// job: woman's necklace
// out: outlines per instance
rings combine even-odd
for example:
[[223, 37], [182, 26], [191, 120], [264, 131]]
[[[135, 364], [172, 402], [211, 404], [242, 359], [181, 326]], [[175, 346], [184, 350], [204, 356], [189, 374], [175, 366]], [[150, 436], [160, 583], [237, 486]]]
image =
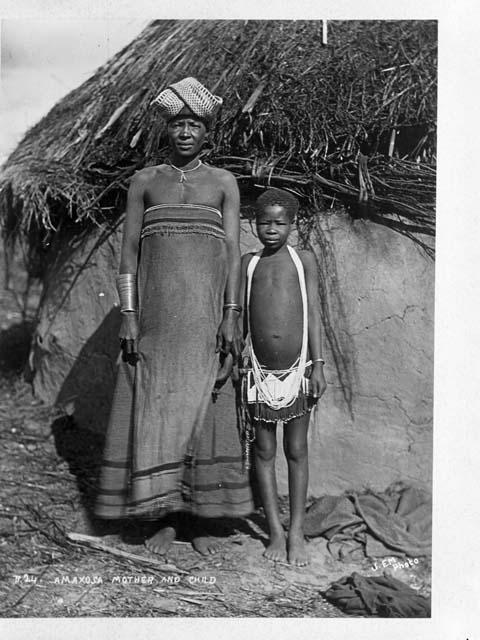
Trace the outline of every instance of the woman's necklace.
[[177, 167], [170, 161], [169, 162], [170, 166], [177, 171], [180, 172], [180, 178], [179, 183], [186, 181], [186, 177], [185, 174], [196, 170], [202, 165], [202, 161], [198, 159], [198, 164], [194, 167], [190, 169], [185, 170]]

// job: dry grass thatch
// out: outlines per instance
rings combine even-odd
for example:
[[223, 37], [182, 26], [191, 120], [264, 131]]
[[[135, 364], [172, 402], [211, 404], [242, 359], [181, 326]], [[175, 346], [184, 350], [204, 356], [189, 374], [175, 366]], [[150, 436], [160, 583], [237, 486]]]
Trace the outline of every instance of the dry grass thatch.
[[57, 104], [25, 137], [7, 161], [0, 176], [1, 202], [0, 220], [8, 237], [28, 236], [31, 251], [48, 244], [50, 233], [73, 222], [100, 223], [115, 221], [121, 212], [128, 178], [138, 167], [157, 162], [166, 152], [165, 127], [150, 104], [161, 86], [190, 74], [198, 78], [224, 97], [225, 103], [213, 133], [214, 147], [208, 151], [211, 161], [232, 170], [244, 186], [273, 184], [290, 188], [302, 196], [304, 217], [326, 200], [338, 198], [349, 204], [360, 203], [360, 215], [366, 215], [408, 234], [433, 234], [435, 191], [436, 80], [436, 22], [421, 21], [338, 21], [328, 23], [328, 45], [322, 44], [322, 21], [156, 21], [77, 89]]
[[30, 277], [44, 277], [46, 265], [53, 265], [66, 241], [81, 240], [93, 224], [101, 225], [106, 234], [120, 222], [129, 178], [138, 167], [158, 163], [168, 152], [164, 126], [151, 102], [161, 87], [191, 74], [225, 98], [212, 134], [213, 146], [205, 151], [211, 162], [234, 172], [245, 195], [271, 184], [289, 189], [301, 196], [300, 235], [305, 246], [316, 245], [324, 328], [347, 404], [351, 412], [353, 367], [351, 347], [342, 328], [342, 318], [331, 319], [331, 306], [342, 309], [333, 250], [316, 214], [340, 200], [353, 215], [366, 217], [412, 238], [433, 256], [432, 242], [426, 237], [434, 234], [435, 206], [437, 23], [426, 21], [328, 21], [328, 45], [322, 21], [155, 21], [93, 76], [56, 105], [24, 138], [0, 172], [0, 223], [10, 241], [21, 237]]

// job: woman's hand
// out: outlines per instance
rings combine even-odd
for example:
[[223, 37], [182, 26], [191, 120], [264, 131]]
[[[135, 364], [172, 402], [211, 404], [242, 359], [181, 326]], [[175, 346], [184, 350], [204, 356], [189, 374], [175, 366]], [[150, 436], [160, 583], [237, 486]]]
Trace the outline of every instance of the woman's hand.
[[315, 362], [313, 365], [310, 377], [310, 386], [313, 398], [316, 400], [320, 399], [326, 389], [326, 383], [323, 370], [323, 364], [319, 362]]
[[238, 312], [231, 309], [226, 309], [224, 313], [223, 318], [217, 333], [216, 353], [220, 351], [225, 354], [227, 354], [231, 352], [235, 360], [241, 355], [241, 343], [242, 341], [240, 329], [238, 325]]
[[122, 312], [122, 321], [119, 333], [123, 355], [123, 359], [130, 364], [135, 365], [138, 360], [137, 341], [139, 332], [138, 321], [138, 316], [137, 312]]
[[220, 367], [218, 371], [215, 383], [215, 387], [219, 388], [227, 381], [230, 376], [232, 372], [233, 366], [233, 356], [231, 352], [228, 355], [220, 357]]

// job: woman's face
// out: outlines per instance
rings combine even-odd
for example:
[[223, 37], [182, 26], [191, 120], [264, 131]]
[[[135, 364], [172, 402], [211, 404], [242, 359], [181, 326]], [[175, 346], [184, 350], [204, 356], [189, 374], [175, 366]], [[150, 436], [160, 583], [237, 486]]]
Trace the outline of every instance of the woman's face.
[[179, 115], [168, 122], [167, 131], [172, 149], [179, 157], [194, 157], [199, 153], [203, 146], [207, 132], [206, 126], [204, 122], [192, 114], [188, 115]]

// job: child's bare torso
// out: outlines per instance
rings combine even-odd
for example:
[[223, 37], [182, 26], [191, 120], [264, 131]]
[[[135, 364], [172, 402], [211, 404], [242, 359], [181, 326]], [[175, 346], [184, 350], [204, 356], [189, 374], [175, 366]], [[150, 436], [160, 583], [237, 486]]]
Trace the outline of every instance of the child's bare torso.
[[257, 358], [261, 365], [270, 369], [285, 369], [292, 365], [301, 352], [303, 329], [303, 312], [301, 292], [297, 269], [286, 247], [277, 253], [260, 258], [253, 274], [249, 309], [250, 317], [250, 330], [253, 347]]

